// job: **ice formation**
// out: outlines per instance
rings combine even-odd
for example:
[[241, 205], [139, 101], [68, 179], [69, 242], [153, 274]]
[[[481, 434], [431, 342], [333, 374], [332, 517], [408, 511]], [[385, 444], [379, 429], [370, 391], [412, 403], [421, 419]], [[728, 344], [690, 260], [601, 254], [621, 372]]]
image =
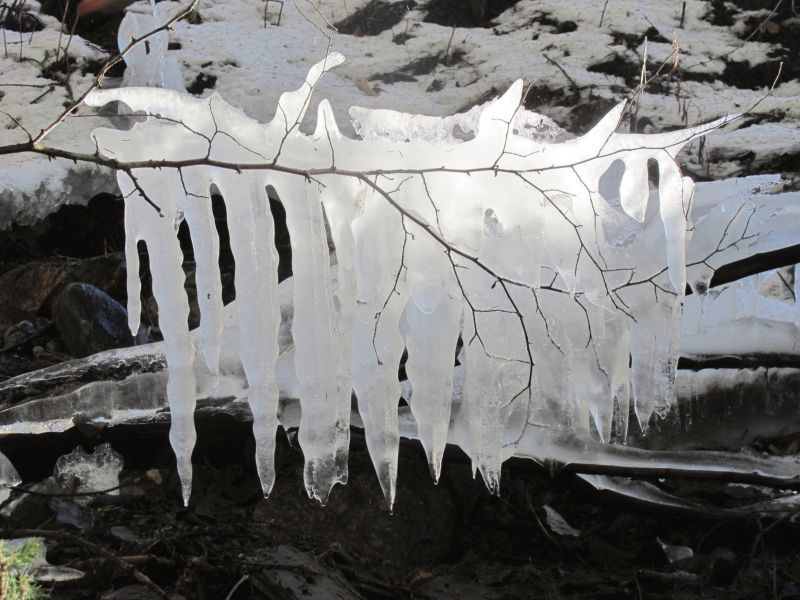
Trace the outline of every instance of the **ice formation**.
[[[93, 453], [89, 454], [81, 447], [76, 447], [73, 451], [58, 458], [54, 470], [54, 477], [57, 483], [64, 489], [79, 493], [103, 491], [110, 494], [119, 494], [116, 489], [119, 485], [119, 474], [123, 466], [123, 461], [121, 456], [111, 448], [110, 444], [105, 443], [94, 448]], [[74, 500], [79, 503], [87, 503], [90, 497], [77, 495]]]
[[[622, 102], [585, 136], [559, 144], [530, 125], [545, 119], [521, 109], [522, 81], [468, 118], [442, 119], [363, 109], [351, 112], [360, 140], [341, 135], [327, 101], [319, 103], [316, 130], [310, 136], [299, 130], [318, 80], [345, 59], [334, 52], [312, 68], [300, 89], [282, 94], [273, 120], [262, 125], [214, 94], [203, 101], [170, 89], [136, 88], [96, 91], [86, 100], [95, 107], [115, 100], [150, 116], [127, 131], [99, 129], [93, 134], [100, 154], [131, 166], [117, 173], [126, 204], [129, 316], [132, 332], [139, 326], [138, 241], [147, 245], [159, 315], [169, 373], [167, 391], [172, 417], [171, 437], [186, 500], [191, 492], [191, 455], [195, 439], [193, 416], [200, 381], [220, 379], [235, 366], [221, 364], [224, 316], [218, 267], [219, 243], [211, 209], [212, 189], [224, 197], [236, 269], [237, 358], [245, 375], [257, 446], [257, 464], [265, 495], [276, 478], [273, 458], [279, 406], [278, 364], [281, 315], [268, 187], [283, 201], [292, 243], [294, 367], [301, 409], [299, 441], [306, 458], [305, 481], [308, 494], [324, 502], [334, 484], [346, 482], [352, 393], [378, 477], [390, 507], [394, 500], [400, 430], [398, 367], [406, 350], [410, 408], [434, 478], [439, 477], [443, 450], [454, 431], [490, 490], [499, 491], [501, 463], [534, 437], [556, 443], [568, 438], [606, 442], [626, 439], [630, 402], [642, 430], [674, 404], [689, 237], [694, 183], [682, 176], [674, 157], [687, 142], [720, 126], [726, 119], [691, 129], [653, 135], [617, 133], [627, 106]], [[188, 306], [176, 232], [186, 219], [195, 248], [203, 366], [198, 368], [187, 322]], [[458, 358], [465, 371], [458, 404], [454, 402], [454, 365], [459, 339], [463, 346]], [[326, 224], [335, 250], [335, 261], [329, 254]], [[710, 249], [712, 256], [738, 244]]]

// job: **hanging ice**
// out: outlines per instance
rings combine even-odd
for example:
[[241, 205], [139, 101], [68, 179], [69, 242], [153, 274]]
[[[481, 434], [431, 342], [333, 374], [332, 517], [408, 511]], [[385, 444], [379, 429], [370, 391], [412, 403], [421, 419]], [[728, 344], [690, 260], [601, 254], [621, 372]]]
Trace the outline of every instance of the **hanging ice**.
[[[344, 58], [334, 53], [312, 68], [302, 87], [281, 97], [272, 122], [256, 123], [215, 94], [203, 100], [165, 89], [131, 88], [93, 92], [87, 103], [98, 106], [115, 100], [151, 116], [128, 131], [100, 129], [94, 135], [100, 153], [135, 167], [117, 175], [125, 197], [131, 328], [138, 327], [137, 240], [144, 240], [152, 257], [153, 285], [166, 342], [173, 442], [187, 500], [190, 491], [196, 373], [194, 351], [186, 325], [187, 307], [176, 229], [182, 218], [188, 222], [197, 258], [204, 378], [218, 374], [222, 328], [222, 305], [217, 261], [219, 246], [210, 205], [212, 186], [225, 198], [235, 260], [239, 349], [255, 423], [257, 462], [265, 495], [273, 487], [278, 398], [276, 378], [280, 316], [277, 286], [277, 260], [266, 188], [272, 187], [285, 206], [293, 250], [294, 296], [293, 343], [302, 414], [299, 439], [306, 457], [306, 491], [324, 502], [333, 484], [346, 482], [351, 394], [354, 390], [374, 465], [389, 505], [394, 501], [399, 436], [397, 371], [405, 349], [412, 391], [409, 403], [435, 479], [451, 423], [462, 424], [468, 453], [490, 489], [499, 490], [501, 466], [529, 426], [555, 441], [572, 436], [605, 441], [625, 438], [631, 397], [641, 429], [674, 403], [687, 258], [687, 217], [692, 209], [693, 183], [682, 176], [674, 158], [683, 145], [726, 122], [652, 136], [617, 133], [627, 105], [621, 103], [585, 136], [563, 143], [531, 134], [530, 123], [542, 119], [520, 108], [522, 82], [515, 83], [504, 96], [462, 118], [440, 119], [361, 109], [352, 112], [361, 140], [341, 135], [327, 101], [320, 102], [313, 136], [299, 130], [317, 80]], [[466, 369], [462, 401], [452, 404], [453, 368], [459, 336], [464, 346], [459, 359]], [[337, 253], [335, 265], [329, 260], [326, 221]], [[658, 167], [658, 186], [648, 183], [648, 162]]]

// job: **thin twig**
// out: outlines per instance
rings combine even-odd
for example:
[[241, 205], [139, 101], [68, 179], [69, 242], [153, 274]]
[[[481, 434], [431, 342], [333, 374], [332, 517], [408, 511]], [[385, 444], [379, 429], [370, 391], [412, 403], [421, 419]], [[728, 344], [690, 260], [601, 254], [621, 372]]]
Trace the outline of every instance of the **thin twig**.
[[189, 14], [198, 4], [200, 0], [192, 0], [188, 5], [163, 24], [138, 38], [133, 38], [124, 49], [105, 63], [95, 77], [91, 85], [52, 122], [41, 131], [34, 139], [32, 143], [34, 148], [40, 148], [44, 139], [55, 129], [65, 121], [69, 115], [77, 109], [94, 90], [98, 88], [107, 75], [108, 71], [121, 61], [137, 46], [161, 32], [171, 29], [172, 25]]

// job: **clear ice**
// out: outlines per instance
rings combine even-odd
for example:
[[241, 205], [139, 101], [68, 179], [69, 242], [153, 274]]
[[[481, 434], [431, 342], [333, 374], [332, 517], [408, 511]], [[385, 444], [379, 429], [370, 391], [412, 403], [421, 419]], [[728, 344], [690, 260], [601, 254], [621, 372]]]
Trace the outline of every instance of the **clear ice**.
[[[82, 447], [76, 447], [71, 453], [60, 456], [56, 462], [53, 475], [56, 481], [62, 488], [71, 492], [84, 493], [112, 490], [106, 493], [115, 494], [119, 493], [116, 489], [119, 485], [119, 474], [123, 466], [123, 461], [121, 456], [111, 448], [110, 444], [104, 443], [94, 448], [92, 454], [87, 453]], [[89, 496], [75, 496], [76, 502], [88, 502]]]
[[[278, 422], [281, 320], [276, 253], [267, 189], [271, 188], [285, 207], [293, 254], [292, 358], [301, 412], [298, 438], [306, 459], [306, 493], [324, 503], [335, 483], [346, 483], [352, 393], [373, 463], [388, 504], [394, 503], [400, 433], [398, 367], [406, 351], [410, 408], [433, 475], [438, 481], [445, 443], [460, 442], [490, 490], [499, 491], [502, 462], [524, 446], [573, 438], [602, 443], [626, 439], [630, 403], [641, 429], [673, 407], [688, 263], [691, 285], [711, 276], [702, 268], [741, 249], [723, 242], [707, 249], [694, 231], [705, 218], [725, 236], [732, 231], [726, 214], [709, 217], [716, 205], [700, 206], [697, 223], [690, 222], [695, 184], [681, 175], [675, 157], [684, 145], [724, 124], [727, 118], [682, 131], [648, 135], [618, 133], [627, 105], [619, 104], [585, 136], [558, 143], [556, 125], [520, 107], [523, 89], [519, 80], [502, 97], [462, 115], [440, 118], [361, 108], [350, 111], [358, 139], [342, 135], [326, 100], [318, 104], [316, 130], [310, 136], [299, 130], [318, 79], [345, 59], [334, 52], [312, 68], [300, 89], [282, 94], [272, 122], [257, 123], [215, 94], [202, 100], [168, 88], [163, 70], [149, 73], [142, 83], [162, 86], [93, 91], [86, 103], [97, 107], [116, 100], [150, 116], [127, 131], [100, 129], [93, 133], [100, 154], [137, 167], [117, 173], [125, 200], [130, 328], [136, 331], [140, 310], [136, 242], [144, 241], [150, 254], [153, 282], [169, 369], [168, 396], [172, 417], [171, 437], [187, 502], [191, 489], [191, 454], [195, 439], [193, 413], [201, 382], [219, 379], [224, 316], [217, 260], [220, 251], [209, 196], [214, 188], [224, 197], [236, 265], [235, 342], [253, 416], [258, 468], [265, 495], [275, 479], [273, 458]], [[198, 344], [194, 345], [186, 324], [188, 309], [177, 228], [186, 219], [197, 257], [197, 284], [202, 314]], [[454, 364], [460, 339], [463, 391], [454, 389]], [[658, 185], [648, 181], [648, 162], [658, 167]], [[331, 259], [326, 224], [336, 253]]]

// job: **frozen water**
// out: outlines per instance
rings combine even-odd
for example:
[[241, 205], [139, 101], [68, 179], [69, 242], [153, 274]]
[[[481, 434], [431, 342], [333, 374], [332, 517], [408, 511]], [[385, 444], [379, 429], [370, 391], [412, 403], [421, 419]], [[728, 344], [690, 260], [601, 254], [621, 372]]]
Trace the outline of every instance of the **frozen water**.
[[[299, 441], [306, 458], [305, 481], [308, 494], [324, 503], [333, 485], [346, 482], [352, 391], [378, 478], [390, 507], [394, 502], [400, 432], [398, 367], [405, 349], [411, 390], [410, 407], [434, 477], [438, 478], [445, 442], [454, 440], [465, 449], [491, 491], [499, 491], [501, 463], [542, 431], [541, 440], [611, 440], [613, 429], [624, 440], [630, 401], [644, 432], [653, 414], [664, 415], [676, 402], [675, 382], [688, 263], [694, 287], [737, 253], [759, 251], [767, 243], [784, 243], [795, 234], [773, 235], [769, 209], [759, 219], [746, 217], [752, 192], [732, 193], [730, 203], [704, 203], [691, 223], [695, 185], [681, 174], [674, 157], [686, 143], [723, 125], [729, 118], [687, 130], [651, 135], [618, 133], [627, 105], [621, 103], [583, 137], [559, 143], [557, 127], [520, 107], [523, 82], [518, 81], [501, 97], [464, 115], [442, 119], [359, 108], [351, 113], [361, 140], [342, 136], [328, 102], [319, 103], [316, 132], [308, 136], [299, 129], [318, 79], [345, 59], [334, 52], [312, 68], [299, 90], [282, 94], [272, 121], [258, 124], [215, 94], [202, 101], [168, 89], [134, 88], [94, 92], [86, 101], [95, 107], [115, 100], [150, 116], [127, 132], [100, 128], [93, 135], [100, 153], [138, 166], [117, 176], [125, 198], [131, 329], [137, 328], [140, 309], [136, 243], [144, 241], [153, 260], [153, 286], [165, 339], [173, 443], [186, 501], [191, 489], [191, 454], [195, 437], [192, 417], [199, 389], [216, 389], [237, 365], [244, 372], [257, 442], [257, 462], [265, 495], [272, 489], [281, 372], [292, 368], [301, 407]], [[273, 223], [266, 199], [270, 186], [285, 206], [293, 251], [292, 353], [281, 353], [281, 317]], [[227, 336], [216, 262], [219, 248], [210, 207], [210, 188], [219, 189], [227, 208], [236, 272], [235, 336]], [[186, 218], [197, 254], [202, 319], [197, 346], [186, 327], [188, 308], [175, 229]], [[453, 362], [460, 333], [463, 394], [454, 402]], [[336, 265], [329, 258], [325, 221], [336, 249]], [[694, 230], [701, 228], [721, 237], [713, 246]], [[658, 166], [658, 187], [649, 184], [649, 165]]]
[[[82, 447], [77, 447], [70, 453], [59, 457], [54, 468], [54, 477], [56, 481], [63, 489], [78, 493], [102, 491], [111, 489], [119, 486], [119, 474], [123, 465], [122, 457], [111, 448], [110, 444], [104, 443], [94, 448], [93, 452], [89, 455]], [[87, 499], [80, 496], [75, 496], [75, 502]], [[107, 493], [118, 494], [117, 489]]]

